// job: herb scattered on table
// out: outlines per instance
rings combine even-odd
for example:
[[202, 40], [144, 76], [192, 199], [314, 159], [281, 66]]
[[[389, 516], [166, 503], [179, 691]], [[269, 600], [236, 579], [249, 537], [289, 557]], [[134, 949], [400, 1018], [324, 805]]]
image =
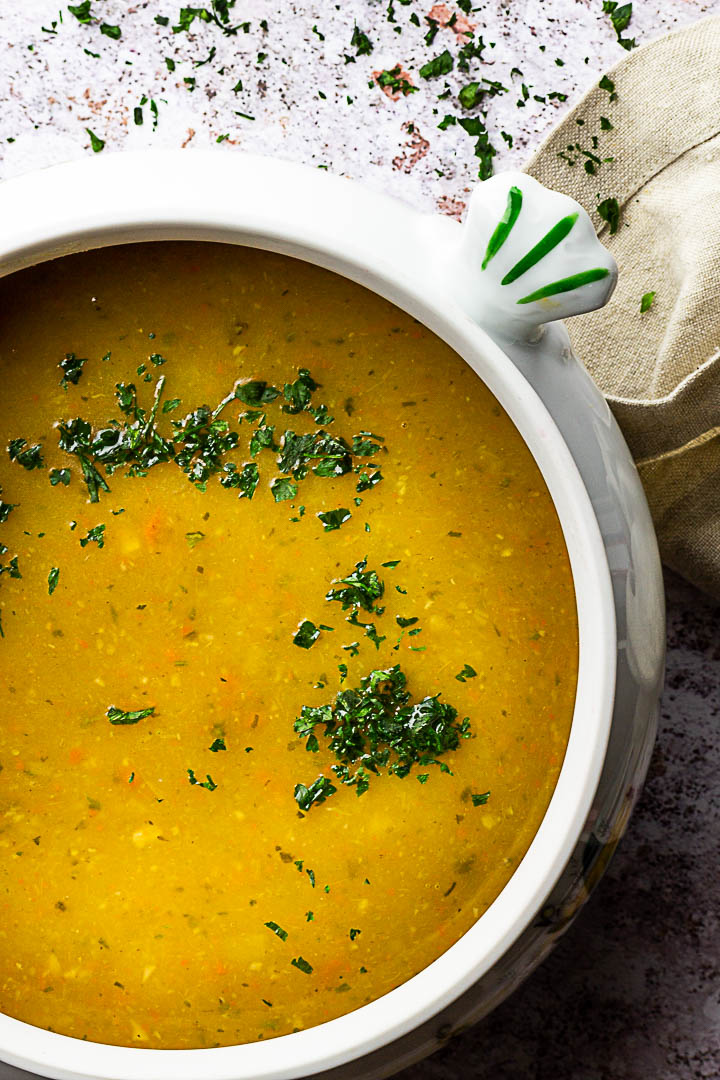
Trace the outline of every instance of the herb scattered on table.
[[641, 299], [640, 308], [640, 312], [643, 313], [647, 312], [654, 304], [656, 293], [655, 291], [651, 291], [644, 294]]
[[412, 93], [418, 92], [418, 88], [414, 86], [398, 63], [392, 69], [380, 71], [375, 73], [375, 81], [380, 88], [387, 91], [392, 95], [401, 95], [406, 96]]
[[98, 136], [90, 129], [86, 127], [86, 131], [90, 138], [91, 147], [94, 153], [99, 153], [105, 148], [105, 141]]
[[[356, 24], [354, 27], [350, 42], [351, 47], [355, 48], [356, 52], [356, 56], [365, 55], [369, 55], [373, 50], [373, 45], [366, 33], [361, 30]], [[355, 58], [350, 57], [350, 61]]]
[[608, 224], [610, 234], [613, 235], [617, 232], [620, 220], [620, 208], [617, 198], [607, 198], [599, 203], [597, 207], [597, 212], [600, 218]]
[[636, 39], [622, 38], [622, 33], [626, 30], [631, 21], [633, 12], [633, 3], [620, 4], [617, 0], [603, 0], [602, 9], [605, 14], [609, 15], [610, 23], [615, 31], [618, 43], [625, 49], [629, 51], [637, 46]]
[[423, 79], [433, 79], [449, 73], [454, 68], [454, 60], [451, 53], [446, 49], [420, 68], [420, 74]]
[[608, 75], [603, 75], [598, 84], [599, 88], [604, 90], [608, 93], [610, 102], [617, 100], [617, 94], [614, 81], [610, 79]]

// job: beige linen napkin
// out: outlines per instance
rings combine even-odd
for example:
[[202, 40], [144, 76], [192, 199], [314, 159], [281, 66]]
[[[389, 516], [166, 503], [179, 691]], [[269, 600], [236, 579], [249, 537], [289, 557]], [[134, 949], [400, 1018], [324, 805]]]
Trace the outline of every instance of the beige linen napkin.
[[[632, 52], [595, 87], [553, 132], [525, 169], [538, 180], [577, 199], [591, 213], [601, 239], [617, 260], [620, 272], [617, 290], [606, 308], [568, 321], [568, 327], [574, 348], [606, 396], [636, 460], [657, 529], [663, 561], [695, 584], [720, 598], [720, 17], [708, 18]], [[597, 205], [608, 198], [617, 199], [621, 214], [616, 232], [597, 214]], [[641, 297], [655, 292], [653, 304], [642, 314]]]

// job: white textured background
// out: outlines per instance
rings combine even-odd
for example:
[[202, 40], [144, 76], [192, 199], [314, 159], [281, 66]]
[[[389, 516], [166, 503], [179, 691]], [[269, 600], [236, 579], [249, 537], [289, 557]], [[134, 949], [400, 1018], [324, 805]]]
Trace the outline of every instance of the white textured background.
[[[561, 116], [606, 70], [624, 56], [598, 0], [476, 0], [470, 19], [486, 43], [483, 62], [429, 82], [419, 78], [419, 67], [447, 47], [455, 56], [462, 42], [451, 28], [441, 28], [430, 48], [424, 42], [431, 0], [395, 0], [395, 22], [389, 21], [386, 0], [239, 2], [233, 14], [250, 28], [232, 37], [196, 20], [189, 34], [172, 34], [181, 4], [167, 0], [93, 0], [92, 13], [122, 31], [119, 41], [102, 35], [97, 24], [83, 26], [54, 0], [0, 0], [0, 179], [91, 153], [87, 127], [106, 143], [103, 153], [146, 147], [214, 147], [219, 154], [245, 149], [324, 167], [399, 196], [419, 207], [460, 216], [478, 169], [471, 138], [457, 125], [437, 130], [445, 113], [462, 116], [455, 94], [467, 81], [483, 77], [499, 81], [509, 92], [485, 102], [497, 168], [522, 163]], [[402, 1076], [402, 1080], [718, 1080], [720, 1071], [720, 608], [674, 578], [669, 583], [668, 677], [660, 733], [646, 790], [619, 853], [587, 908], [545, 965], [491, 1018]], [[637, 0], [630, 30], [639, 43], [720, 9], [720, 0]], [[394, 102], [371, 82], [374, 73], [400, 64], [420, 90]], [[369, 34], [374, 52], [346, 64], [354, 24]], [[146, 102], [141, 126], [133, 120], [143, 95], [157, 104], [157, 125]], [[460, 11], [450, 0], [433, 11], [439, 22]], [[568, 94], [567, 102], [533, 100], [553, 92]], [[530, 99], [518, 108], [522, 81], [529, 87]], [[0, 1080], [23, 1075], [0, 1065]], [[170, 17], [166, 29], [153, 22], [156, 15]], [[512, 149], [501, 139], [501, 129], [513, 137]]]

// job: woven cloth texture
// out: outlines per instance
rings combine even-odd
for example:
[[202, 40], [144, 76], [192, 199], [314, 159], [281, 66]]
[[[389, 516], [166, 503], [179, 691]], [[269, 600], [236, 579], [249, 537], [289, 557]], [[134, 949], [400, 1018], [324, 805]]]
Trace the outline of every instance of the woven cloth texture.
[[[573, 347], [607, 398], [635, 458], [655, 523], [663, 561], [696, 585], [720, 599], [720, 17], [710, 17], [634, 51], [607, 75], [615, 90], [595, 86], [552, 133], [525, 168], [545, 185], [574, 197], [591, 214], [600, 237], [619, 263], [619, 284], [606, 308], [568, 321]], [[616, 231], [596, 213], [600, 201], [615, 197], [621, 209]], [[641, 313], [641, 298], [654, 291], [653, 305]]]

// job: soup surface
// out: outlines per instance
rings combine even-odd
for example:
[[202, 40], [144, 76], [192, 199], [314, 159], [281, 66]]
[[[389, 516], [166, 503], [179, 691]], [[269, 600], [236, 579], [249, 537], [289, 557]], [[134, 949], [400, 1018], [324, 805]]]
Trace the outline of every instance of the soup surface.
[[570, 568], [556, 513], [534, 462], [510, 420], [471, 369], [421, 324], [358, 285], [288, 258], [221, 245], [157, 242], [66, 257], [0, 281], [0, 486], [0, 617], [0, 1011], [41, 1027], [100, 1042], [161, 1048], [211, 1047], [268, 1038], [327, 1021], [380, 996], [418, 972], [456, 941], [497, 897], [527, 849], [550, 800], [568, 738], [576, 686], [577, 626]]

